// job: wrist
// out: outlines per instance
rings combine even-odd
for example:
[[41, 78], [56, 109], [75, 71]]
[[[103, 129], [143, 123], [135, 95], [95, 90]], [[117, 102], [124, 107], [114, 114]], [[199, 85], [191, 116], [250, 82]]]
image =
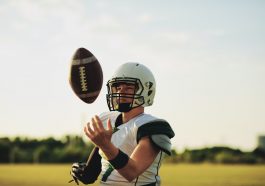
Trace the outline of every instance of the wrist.
[[111, 165], [116, 169], [120, 169], [126, 166], [129, 160], [129, 156], [125, 153], [119, 149], [118, 150], [118, 154], [112, 159], [108, 160]]
[[113, 159], [118, 155], [119, 151], [120, 150], [111, 143], [110, 144], [99, 147], [101, 150], [105, 155], [107, 159], [108, 160]]

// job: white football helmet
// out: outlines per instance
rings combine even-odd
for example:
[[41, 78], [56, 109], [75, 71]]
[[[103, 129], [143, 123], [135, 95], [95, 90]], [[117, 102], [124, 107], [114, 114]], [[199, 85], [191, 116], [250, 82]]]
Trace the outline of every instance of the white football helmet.
[[[107, 82], [108, 94], [106, 95], [107, 99], [107, 103], [110, 111], [114, 111], [127, 112], [134, 108], [141, 106], [145, 107], [150, 106], [153, 104], [156, 88], [156, 83], [153, 75], [151, 71], [145, 66], [139, 63], [133, 62], [129, 62], [120, 66], [109, 81]], [[119, 84], [131, 84], [135, 85], [135, 89], [134, 94], [121, 94], [117, 92], [115, 88]], [[130, 103], [120, 103], [120, 98], [132, 98]]]

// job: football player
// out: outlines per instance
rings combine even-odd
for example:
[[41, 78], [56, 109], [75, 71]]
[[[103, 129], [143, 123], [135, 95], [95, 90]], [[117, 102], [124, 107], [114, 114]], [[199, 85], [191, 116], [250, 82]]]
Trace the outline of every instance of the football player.
[[145, 113], [144, 108], [153, 104], [156, 88], [156, 84], [155, 79], [151, 71], [145, 66], [139, 63], [130, 62], [120, 66], [113, 76], [107, 83], [108, 93], [106, 96], [108, 105], [110, 112], [103, 113], [99, 116], [95, 116], [87, 124], [84, 128], [85, 135], [91, 140], [95, 147], [86, 163], [76, 163], [72, 164], [71, 175], [78, 185], [78, 180], [86, 184], [94, 183], [100, 174], [100, 185], [127, 186], [133, 185], [150, 186], [156, 186], [161, 184], [159, 173], [159, 169], [165, 153], [171, 155], [171, 144], [170, 139], [174, 136], [174, 132], [167, 121]]

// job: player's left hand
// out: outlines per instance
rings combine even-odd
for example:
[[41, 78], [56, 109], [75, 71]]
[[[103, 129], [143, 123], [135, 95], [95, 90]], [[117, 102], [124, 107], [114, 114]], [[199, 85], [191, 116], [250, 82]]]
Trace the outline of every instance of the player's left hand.
[[93, 117], [90, 122], [89, 121], [85, 127], [84, 126], [84, 131], [87, 137], [97, 146], [102, 149], [108, 148], [111, 143], [112, 129], [111, 123], [110, 119], [108, 119], [107, 124], [107, 129], [104, 128], [102, 122], [98, 116], [97, 115]]

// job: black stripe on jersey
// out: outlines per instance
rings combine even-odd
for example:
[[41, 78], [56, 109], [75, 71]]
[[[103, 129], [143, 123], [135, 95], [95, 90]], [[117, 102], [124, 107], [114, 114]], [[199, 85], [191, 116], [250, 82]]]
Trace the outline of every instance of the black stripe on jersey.
[[141, 185], [144, 186], [156, 186], [156, 182], [152, 183], [145, 185]]
[[136, 186], [136, 185], [138, 181], [139, 175], [137, 178], [134, 186]]
[[101, 180], [104, 182], [106, 182], [108, 177], [109, 177], [112, 172], [114, 169], [110, 163], [108, 167], [109, 168], [105, 171], [104, 175], [103, 175]]
[[157, 173], [155, 177], [157, 183], [157, 178], [159, 170], [160, 164], [161, 164], [162, 156], [162, 151], [160, 151], [160, 157], [157, 168]]
[[170, 138], [173, 138], [175, 136], [174, 132], [168, 122], [167, 122], [163, 120], [157, 120], [145, 124], [139, 127], [137, 133], [137, 143], [139, 143], [139, 142], [142, 137], [149, 136], [156, 134], [162, 134], [166, 135]]
[[[156, 186], [157, 180], [156, 182], [144, 185], [140, 185], [143, 186]], [[136, 181], [134, 186], [136, 186], [136, 182], [137, 183]], [[137, 178], [138, 180], [138, 177]]]
[[116, 119], [115, 124], [116, 129], [118, 127], [122, 124], [123, 124], [122, 118], [122, 114], [119, 114]]

